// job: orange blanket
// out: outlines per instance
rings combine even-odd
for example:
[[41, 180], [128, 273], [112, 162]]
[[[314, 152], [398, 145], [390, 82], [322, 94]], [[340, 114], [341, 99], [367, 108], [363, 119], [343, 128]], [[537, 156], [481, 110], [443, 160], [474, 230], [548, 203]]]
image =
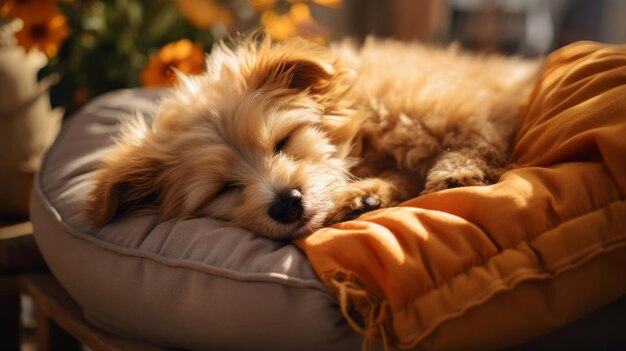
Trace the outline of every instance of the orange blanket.
[[513, 155], [516, 168], [504, 174], [499, 183], [491, 186], [452, 189], [416, 198], [396, 207], [368, 213], [355, 220], [323, 229], [296, 242], [305, 252], [324, 283], [338, 295], [345, 316], [354, 328], [366, 335], [366, 346], [375, 339], [394, 349], [500, 348], [514, 345], [548, 332], [580, 317], [626, 293], [626, 85], [626, 46], [611, 46], [583, 41], [561, 49], [549, 56], [544, 69], [524, 111]]

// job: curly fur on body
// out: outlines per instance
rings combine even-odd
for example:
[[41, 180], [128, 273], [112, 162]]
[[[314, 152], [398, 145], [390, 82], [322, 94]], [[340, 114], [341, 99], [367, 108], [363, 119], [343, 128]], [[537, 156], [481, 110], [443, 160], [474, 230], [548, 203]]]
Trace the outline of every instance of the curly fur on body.
[[207, 60], [207, 72], [197, 76], [180, 75], [178, 88], [162, 100], [152, 125], [138, 118], [128, 122], [94, 177], [94, 186], [84, 207], [86, 215], [96, 224], [108, 223], [118, 213], [149, 204], [155, 205], [161, 219], [211, 216], [273, 239], [289, 239], [376, 208], [392, 206], [418, 195], [454, 187], [490, 184], [497, 181], [508, 161], [510, 144], [515, 132], [522, 103], [534, 81], [540, 62], [515, 58], [467, 54], [454, 47], [445, 49], [370, 38], [360, 48], [348, 42], [325, 48], [297, 38], [274, 44], [268, 39], [247, 38], [237, 42], [232, 48], [222, 43], [215, 46]]

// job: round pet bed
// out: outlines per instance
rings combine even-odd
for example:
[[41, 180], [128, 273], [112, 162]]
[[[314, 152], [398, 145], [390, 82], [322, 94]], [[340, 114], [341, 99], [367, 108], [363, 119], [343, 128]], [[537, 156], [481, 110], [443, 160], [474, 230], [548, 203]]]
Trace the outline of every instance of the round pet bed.
[[339, 350], [359, 349], [363, 338], [348, 326], [339, 309], [335, 296], [319, 281], [303, 253], [295, 246], [256, 237], [250, 233], [215, 220], [204, 218], [158, 223], [153, 215], [123, 217], [101, 228], [92, 227], [81, 214], [81, 205], [91, 185], [89, 175], [96, 167], [103, 151], [112, 144], [111, 137], [119, 131], [120, 121], [137, 112], [149, 117], [163, 91], [137, 89], [116, 92], [100, 97], [65, 122], [61, 134], [47, 154], [37, 179], [31, 207], [31, 217], [36, 230], [36, 240], [53, 273], [82, 308], [88, 321], [116, 333], [145, 340], [160, 346], [195, 349], [232, 350]]

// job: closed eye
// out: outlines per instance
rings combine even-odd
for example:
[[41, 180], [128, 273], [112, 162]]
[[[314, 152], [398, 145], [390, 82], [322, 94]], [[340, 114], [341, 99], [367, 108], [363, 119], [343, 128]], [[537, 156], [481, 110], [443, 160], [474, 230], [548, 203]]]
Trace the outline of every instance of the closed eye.
[[243, 185], [242, 184], [232, 183], [225, 183], [220, 190], [216, 193], [215, 193], [214, 197], [218, 197], [235, 190], [243, 189]]
[[277, 142], [274, 148], [274, 153], [276, 154], [283, 151], [289, 141], [290, 135], [289, 135]]

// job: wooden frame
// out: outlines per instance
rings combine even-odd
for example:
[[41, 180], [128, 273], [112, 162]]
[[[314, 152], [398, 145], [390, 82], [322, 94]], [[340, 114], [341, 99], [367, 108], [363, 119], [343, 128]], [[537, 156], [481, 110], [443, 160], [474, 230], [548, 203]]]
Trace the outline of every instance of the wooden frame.
[[28, 295], [34, 303], [36, 315], [35, 343], [37, 351], [68, 351], [81, 350], [81, 344], [94, 351], [157, 351], [162, 349], [144, 342], [126, 339], [92, 326], [86, 321], [80, 308], [48, 270], [38, 250], [32, 234], [32, 226], [29, 222], [0, 227], [0, 351], [20, 351], [21, 345], [20, 325], [21, 299], [22, 294]]

